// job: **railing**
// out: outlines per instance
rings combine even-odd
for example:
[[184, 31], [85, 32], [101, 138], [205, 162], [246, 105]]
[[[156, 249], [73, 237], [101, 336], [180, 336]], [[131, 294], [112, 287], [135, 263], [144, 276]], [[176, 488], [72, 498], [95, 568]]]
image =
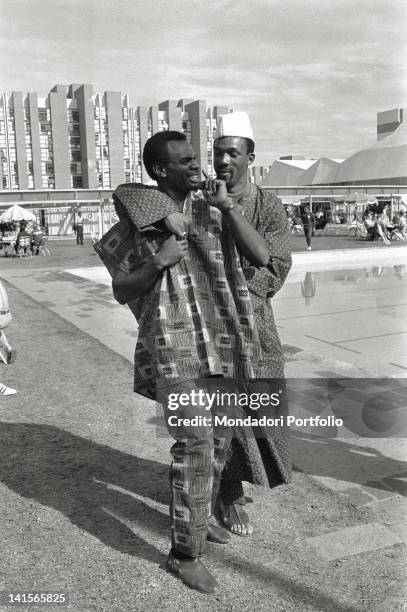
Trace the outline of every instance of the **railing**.
[[[30, 190], [0, 191], [0, 212], [16, 202], [34, 211], [42, 210], [50, 227], [50, 235], [74, 235], [71, 226], [64, 227], [61, 233], [58, 228], [65, 219], [76, 209], [80, 207], [88, 220], [88, 226], [93, 228], [92, 232], [102, 235], [113, 222], [117, 221], [112, 204], [112, 189], [69, 189], [65, 190]], [[390, 200], [391, 207], [397, 209], [401, 202], [400, 194], [407, 195], [407, 185], [379, 185], [353, 185], [341, 186], [335, 185], [313, 186], [263, 186], [265, 190], [270, 191], [283, 198], [293, 198], [309, 204], [314, 209], [322, 201], [330, 201], [334, 203], [340, 200], [346, 202], [346, 198], [356, 192]], [[346, 214], [349, 220], [353, 203], [347, 201]]]
[[372, 185], [350, 185], [342, 186], [334, 185], [312, 186], [262, 186], [263, 189], [270, 191], [281, 197], [297, 197], [299, 198], [308, 196], [320, 197], [325, 196], [334, 197], [349, 196], [355, 192], [369, 195], [395, 197], [401, 194], [407, 194], [407, 184], [403, 185], [392, 185], [382, 184]]

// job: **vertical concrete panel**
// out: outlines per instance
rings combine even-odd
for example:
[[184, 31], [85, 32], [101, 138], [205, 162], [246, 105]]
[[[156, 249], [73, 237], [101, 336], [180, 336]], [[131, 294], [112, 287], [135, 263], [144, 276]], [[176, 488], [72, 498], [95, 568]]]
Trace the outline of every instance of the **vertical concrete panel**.
[[197, 100], [187, 105], [186, 104], [185, 109], [188, 114], [191, 124], [191, 142], [197, 156], [197, 160], [201, 169], [207, 172], [208, 168], [207, 149], [206, 120], [206, 102], [203, 100]]
[[168, 124], [168, 130], [182, 131], [182, 109], [178, 106], [176, 101], [172, 100], [168, 100], [159, 104], [159, 110], [167, 112]]
[[51, 114], [51, 123], [54, 161], [55, 189], [67, 189], [71, 187], [69, 140], [67, 112], [67, 87], [58, 85], [49, 93], [49, 102]]
[[187, 105], [193, 102], [193, 99], [189, 99], [183, 98], [178, 101], [177, 106], [180, 107], [181, 111], [184, 112], [185, 110], [186, 105]]
[[27, 158], [26, 151], [25, 136], [24, 123], [23, 100], [22, 92], [12, 92], [12, 97], [14, 110], [15, 130], [16, 152], [16, 157], [18, 177], [18, 188], [22, 190], [28, 189]]
[[214, 118], [217, 123], [219, 118], [219, 117], [224, 114], [226, 114], [231, 111], [230, 110], [228, 107], [222, 106], [217, 106], [213, 107], [213, 118]]
[[37, 93], [28, 93], [28, 100], [30, 116], [31, 139], [32, 145], [32, 158], [33, 166], [34, 188], [37, 189], [42, 189], [41, 162], [40, 134], [38, 108], [38, 98]]
[[124, 182], [124, 151], [123, 142], [122, 115], [121, 92], [105, 92], [107, 115], [109, 141], [109, 153], [110, 175], [110, 185], [113, 189], [118, 185]]
[[95, 143], [94, 114], [92, 95], [93, 97], [93, 89], [91, 85], [82, 85], [74, 88], [74, 96], [77, 101], [79, 114], [80, 129], [81, 162], [83, 182], [83, 187], [92, 189], [97, 188], [96, 148]]
[[[140, 154], [142, 160], [142, 157], [144, 146], [148, 138], [148, 121], [147, 108], [144, 106], [138, 106], [137, 109], [137, 115], [139, 124], [140, 144]], [[142, 162], [142, 181], [145, 182], [149, 181], [150, 179], [145, 168], [144, 164]]]
[[151, 123], [152, 129], [152, 135], [153, 135], [159, 131], [159, 124], [158, 107], [156, 106], [151, 106], [149, 110], [150, 114]]

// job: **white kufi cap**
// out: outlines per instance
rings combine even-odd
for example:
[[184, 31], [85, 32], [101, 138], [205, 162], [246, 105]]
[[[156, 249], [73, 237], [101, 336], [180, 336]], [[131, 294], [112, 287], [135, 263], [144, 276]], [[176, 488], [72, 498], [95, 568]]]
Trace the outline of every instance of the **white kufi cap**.
[[254, 137], [252, 128], [249, 117], [246, 112], [240, 111], [229, 113], [219, 116], [217, 123], [217, 127], [215, 136], [215, 140], [227, 136], [231, 136], [247, 138], [254, 142]]

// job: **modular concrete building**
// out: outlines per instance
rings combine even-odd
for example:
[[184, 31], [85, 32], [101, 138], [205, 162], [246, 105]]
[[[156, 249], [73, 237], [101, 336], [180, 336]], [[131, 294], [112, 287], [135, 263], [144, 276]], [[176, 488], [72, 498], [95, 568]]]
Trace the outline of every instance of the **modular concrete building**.
[[164, 130], [184, 131], [196, 151], [199, 164], [203, 170], [212, 173], [212, 144], [218, 116], [232, 110], [222, 105], [207, 109], [205, 100], [168, 100], [152, 106], [131, 106], [127, 95], [117, 92], [94, 93], [92, 84], [73, 84], [54, 86], [46, 97], [41, 97], [36, 93], [24, 94], [20, 92], [0, 96], [0, 189], [9, 190], [69, 189], [73, 188], [94, 189], [104, 189], [115, 188], [119, 183], [139, 181], [147, 182], [149, 178], [142, 163], [142, 150], [147, 139], [154, 133]]

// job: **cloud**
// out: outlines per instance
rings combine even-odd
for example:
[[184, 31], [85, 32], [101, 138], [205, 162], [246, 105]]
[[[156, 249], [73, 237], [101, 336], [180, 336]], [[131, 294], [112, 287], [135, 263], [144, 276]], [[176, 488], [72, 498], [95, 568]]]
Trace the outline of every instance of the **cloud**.
[[250, 112], [257, 137], [257, 159], [270, 163], [273, 156], [291, 152], [316, 157], [323, 155], [346, 156], [375, 139], [376, 112], [406, 104], [407, 85], [405, 73], [407, 5], [404, 0], [270, 0], [216, 0], [206, 3], [196, 0], [165, 0], [121, 2], [114, 0], [43, 0], [39, 2], [15, 1], [2, 6], [3, 19], [0, 31], [1, 73], [4, 90], [37, 91], [44, 96], [55, 83], [85, 82], [93, 84], [96, 91], [116, 90], [128, 93], [133, 106], [155, 104], [168, 98], [200, 97], [212, 104], [223, 104]]

